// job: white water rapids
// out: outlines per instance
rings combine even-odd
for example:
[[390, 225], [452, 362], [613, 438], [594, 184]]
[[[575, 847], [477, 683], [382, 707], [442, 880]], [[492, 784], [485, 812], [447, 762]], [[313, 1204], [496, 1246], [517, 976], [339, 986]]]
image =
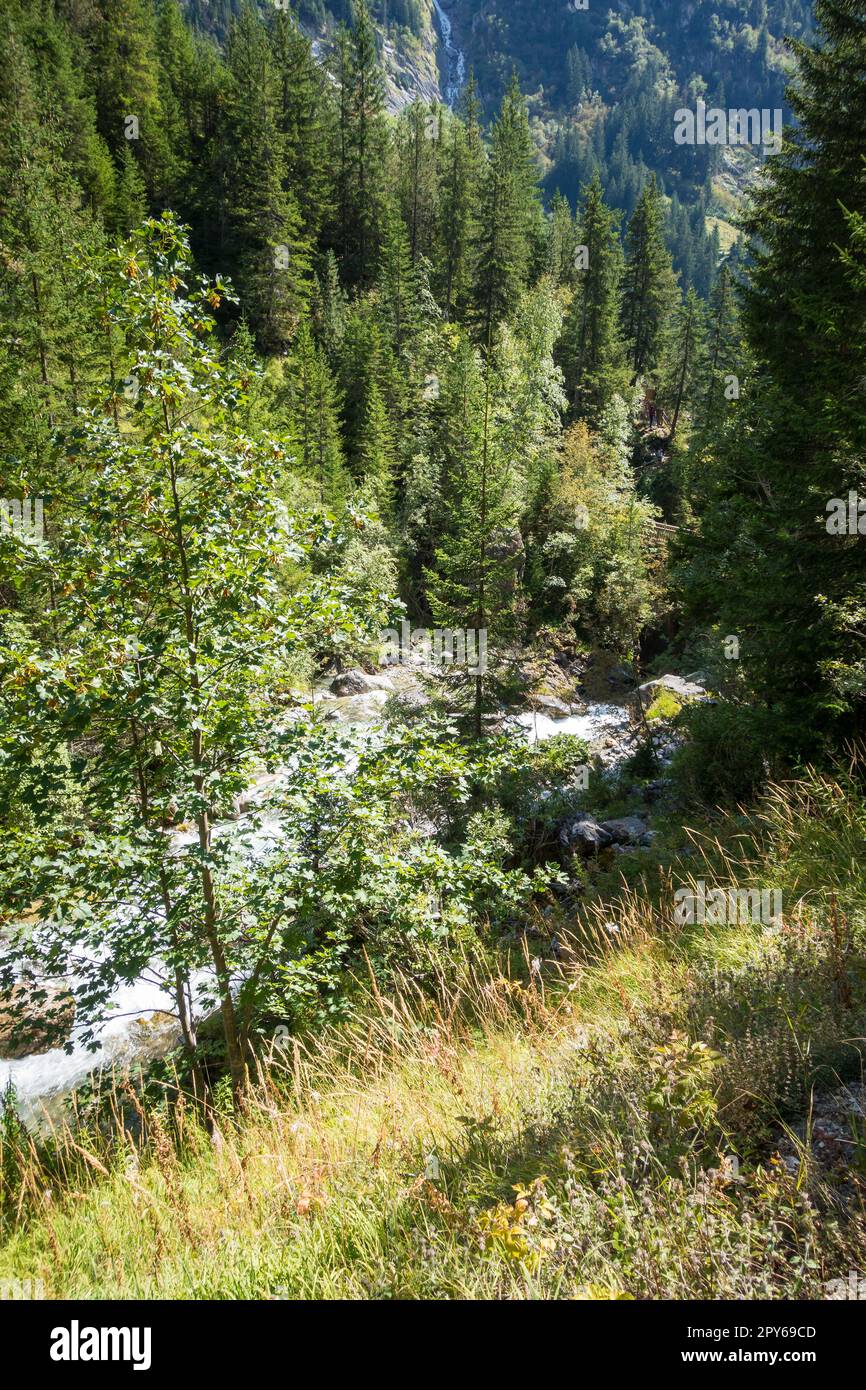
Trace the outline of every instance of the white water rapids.
[[[136, 981], [120, 985], [113, 996], [112, 1011], [98, 1032], [99, 1050], [89, 1051], [81, 1041], [82, 1027], [73, 1028], [71, 1053], [61, 1047], [18, 1059], [0, 1059], [0, 1090], [11, 1080], [15, 1089], [19, 1111], [26, 1124], [38, 1124], [93, 1071], [113, 1064], [121, 1069], [163, 1053], [178, 1040], [179, 1030], [171, 1015], [175, 1000], [152, 973]], [[543, 713], [528, 711], [506, 717], [507, 724], [524, 729], [529, 743], [545, 740], [557, 734], [573, 734], [596, 746], [604, 737], [623, 733], [629, 722], [626, 708], [608, 704], [589, 704], [585, 713], [555, 719]], [[328, 701], [328, 708], [334, 710], [341, 721], [358, 730], [377, 721], [387, 694], [384, 690], [373, 690], [363, 695]], [[273, 844], [277, 829], [275, 822], [264, 819], [252, 843]], [[240, 822], [228, 822], [214, 828], [217, 833], [230, 833]], [[190, 837], [191, 832], [177, 835], [179, 845]]]

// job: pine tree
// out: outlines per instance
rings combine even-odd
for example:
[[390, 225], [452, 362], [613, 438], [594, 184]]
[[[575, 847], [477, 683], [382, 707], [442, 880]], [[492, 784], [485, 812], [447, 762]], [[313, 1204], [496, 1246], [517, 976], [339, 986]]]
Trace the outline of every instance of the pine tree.
[[315, 480], [320, 502], [333, 506], [345, 498], [349, 483], [344, 470], [339, 424], [339, 400], [336, 386], [322, 348], [315, 343], [307, 320], [301, 324], [293, 349], [290, 376], [292, 386], [290, 436], [303, 475]]
[[645, 188], [627, 230], [626, 241], [626, 266], [623, 287], [622, 320], [627, 343], [633, 381], [656, 368], [663, 346], [664, 333], [670, 311], [676, 299], [676, 283], [664, 235], [665, 217], [663, 200], [653, 176]]
[[231, 29], [228, 51], [230, 82], [226, 103], [224, 134], [229, 152], [228, 205], [229, 243], [232, 267], [244, 307], [263, 351], [283, 351], [295, 332], [309, 295], [310, 249], [302, 229], [300, 212], [293, 193], [288, 189], [284, 141], [277, 124], [277, 89], [270, 48], [264, 26], [248, 4]]
[[139, 163], [153, 204], [165, 204], [174, 186], [176, 171], [175, 155], [171, 148], [160, 86], [159, 43], [154, 9], [149, 0], [104, 0], [99, 9], [95, 35], [94, 71], [96, 75], [96, 96], [100, 132], [118, 161], [126, 144], [131, 146]]
[[862, 152], [866, 145], [866, 16], [859, 0], [818, 0], [815, 11], [821, 30], [816, 47], [796, 42], [797, 75], [788, 93], [798, 124], [787, 131], [782, 152], [768, 161], [747, 223], [752, 261], [743, 314], [749, 349], [755, 360], [748, 391], [717, 444], [717, 456], [697, 480], [701, 534], [690, 557], [689, 614], [739, 634], [752, 696], [772, 717], [771, 733], [787, 754], [813, 755], [824, 738], [849, 739], [866, 727], [866, 663], [862, 656], [862, 615], [866, 606], [866, 554], [857, 527], [850, 531], [849, 495], [866, 496], [866, 420], [861, 383], [866, 379], [866, 278], [856, 272], [864, 257], [856, 236], [856, 218], [866, 216]]
[[26, 47], [15, 32], [7, 29], [7, 60], [0, 75], [0, 205], [5, 210], [0, 267], [0, 303], [6, 341], [13, 345], [22, 369], [19, 380], [40, 420], [35, 430], [41, 437], [81, 403], [83, 383], [105, 376], [102, 334], [94, 331], [99, 296], [98, 275], [103, 248], [102, 230], [82, 205], [85, 195], [62, 158], [62, 134], [43, 123]]
[[436, 104], [429, 106], [417, 99], [404, 110], [397, 128], [397, 154], [400, 172], [400, 202], [408, 236], [410, 255], [414, 263], [421, 257], [431, 258], [434, 249], [439, 209], [438, 159], [441, 142], [441, 128], [444, 118], [442, 110]]
[[548, 232], [548, 245], [547, 264], [548, 272], [556, 284], [571, 285], [575, 283], [575, 255], [578, 238], [568, 199], [557, 189], [551, 204]]
[[338, 34], [336, 55], [339, 92], [338, 153], [338, 207], [340, 223], [339, 233], [344, 273], [349, 284], [368, 288], [375, 276], [377, 243], [384, 199], [388, 133], [384, 115], [384, 83], [376, 49], [375, 33], [365, 1], [358, 0], [353, 30]]
[[443, 265], [441, 297], [446, 318], [461, 321], [465, 318], [471, 297], [474, 267], [474, 249], [478, 241], [478, 217], [485, 158], [480, 127], [480, 111], [473, 74], [471, 70], [462, 102], [463, 119], [453, 118], [447, 122], [443, 138], [440, 238], [440, 261]]
[[314, 276], [311, 304], [312, 319], [316, 334], [331, 362], [335, 361], [344, 334], [347, 308], [346, 296], [340, 282], [337, 260], [333, 250], [329, 249], [325, 255], [321, 271]]
[[577, 286], [564, 329], [562, 352], [570, 401], [575, 415], [597, 423], [610, 398], [625, 387], [625, 359], [618, 318], [623, 267], [623, 258], [619, 235], [619, 216], [606, 207], [600, 180], [597, 173], [584, 195], [577, 240], [579, 265], [575, 273]]
[[371, 501], [386, 524], [393, 524], [395, 517], [395, 475], [397, 462], [394, 435], [383, 398], [375, 381], [371, 381], [368, 388], [363, 417], [359, 450], [360, 477], [364, 495]]
[[[440, 425], [434, 440], [434, 453], [440, 466], [441, 496], [437, 526], [438, 540], [433, 563], [426, 573], [427, 598], [435, 621], [440, 627], [469, 629], [478, 645], [483, 636], [490, 647], [504, 640], [513, 630], [516, 570], [522, 548], [516, 525], [518, 511], [517, 492], [508, 459], [498, 445], [494, 423], [493, 381], [491, 367], [483, 368], [477, 351], [462, 334], [444, 377], [439, 404]], [[482, 735], [486, 670], [480, 669], [470, 676], [473, 693], [473, 726], [476, 738]]]
[[707, 329], [707, 347], [703, 366], [702, 407], [702, 420], [709, 427], [718, 424], [725, 413], [728, 402], [726, 391], [732, 377], [736, 378], [737, 396], [745, 368], [745, 348], [742, 339], [730, 265], [727, 260], [721, 266], [712, 289], [709, 303]]
[[662, 399], [669, 411], [671, 420], [668, 436], [668, 447], [674, 442], [683, 407], [691, 404], [700, 376], [705, 344], [705, 330], [703, 306], [693, 288], [689, 288], [684, 301], [675, 314], [662, 381]]
[[144, 221], [148, 214], [146, 185], [137, 161], [129, 149], [123, 149], [121, 156], [121, 164], [112, 211], [111, 226], [113, 231], [123, 237], [127, 236]]
[[543, 222], [538, 195], [538, 175], [524, 101], [514, 75], [492, 130], [491, 150], [482, 199], [476, 252], [475, 315], [480, 341], [489, 348], [496, 328], [514, 309], [521, 291], [527, 284], [543, 240]]
[[297, 199], [304, 238], [314, 243], [332, 214], [334, 193], [332, 165], [335, 115], [331, 84], [325, 71], [313, 56], [311, 42], [301, 30], [294, 14], [281, 9], [276, 15], [272, 33], [273, 61], [277, 85], [276, 124], [282, 137], [287, 180]]

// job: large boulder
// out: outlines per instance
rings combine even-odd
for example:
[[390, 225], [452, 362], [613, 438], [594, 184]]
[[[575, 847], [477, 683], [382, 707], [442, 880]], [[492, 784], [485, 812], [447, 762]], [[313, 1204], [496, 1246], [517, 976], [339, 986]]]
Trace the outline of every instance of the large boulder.
[[617, 845], [630, 845], [639, 844], [647, 833], [647, 823], [638, 816], [626, 816], [607, 820], [601, 823], [601, 829], [606, 832]]
[[694, 681], [672, 674], [666, 674], [659, 678], [644, 683], [637, 688], [645, 706], [651, 703], [659, 693], [665, 690], [673, 694], [680, 702], [707, 699], [707, 691], [703, 686]]
[[73, 996], [66, 990], [56, 984], [32, 982], [21, 982], [0, 994], [0, 1059], [14, 1059], [44, 1053], [62, 1045], [69, 1037], [75, 1018], [75, 1004]]
[[588, 857], [611, 845], [612, 837], [592, 816], [581, 814], [563, 823], [559, 830], [559, 841], [562, 848], [572, 853], [576, 852]]
[[374, 690], [393, 690], [393, 683], [387, 676], [377, 675], [370, 675], [356, 667], [340, 674], [331, 682], [330, 687], [331, 692], [340, 697], [361, 695]]

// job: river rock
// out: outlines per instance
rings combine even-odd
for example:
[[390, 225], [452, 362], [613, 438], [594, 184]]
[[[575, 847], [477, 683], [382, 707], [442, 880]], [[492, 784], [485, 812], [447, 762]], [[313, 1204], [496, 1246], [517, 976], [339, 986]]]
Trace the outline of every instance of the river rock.
[[556, 719], [569, 717], [571, 713], [571, 707], [562, 700], [550, 695], [533, 695], [529, 702], [531, 707], [550, 716], [551, 718]]
[[47, 1052], [63, 1044], [68, 1038], [75, 1019], [75, 1004], [72, 994], [57, 985], [20, 982], [0, 995], [0, 1059], [16, 1059]]
[[392, 704], [394, 709], [398, 714], [410, 717], [419, 714], [431, 706], [431, 699], [426, 693], [418, 689], [410, 689], [402, 691], [394, 696]]
[[340, 674], [331, 682], [330, 689], [333, 694], [340, 697], [360, 695], [373, 690], [393, 690], [393, 684], [387, 676], [379, 675], [370, 675], [356, 667]]
[[601, 829], [606, 832], [617, 845], [639, 844], [647, 831], [647, 823], [637, 816], [628, 816], [611, 819], [601, 823]]
[[644, 800], [649, 803], [657, 801], [663, 796], [670, 784], [670, 778], [658, 778], [650, 781], [644, 785], [641, 791]]
[[662, 690], [666, 690], [672, 693], [681, 701], [707, 699], [707, 693], [704, 687], [696, 682], [673, 674], [666, 674], [659, 678], [646, 682], [638, 687], [641, 696], [648, 696], [650, 702]]
[[612, 844], [612, 836], [589, 815], [580, 815], [564, 823], [559, 830], [559, 842], [562, 847], [572, 852], [576, 851], [587, 857]]

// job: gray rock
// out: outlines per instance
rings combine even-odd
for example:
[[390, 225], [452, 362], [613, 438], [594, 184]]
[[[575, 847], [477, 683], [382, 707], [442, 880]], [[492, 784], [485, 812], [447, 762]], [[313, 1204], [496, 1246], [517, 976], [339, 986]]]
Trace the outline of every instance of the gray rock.
[[587, 856], [597, 853], [601, 849], [608, 847], [612, 842], [612, 836], [589, 815], [581, 815], [564, 823], [559, 829], [559, 840], [562, 847], [572, 852], [576, 851]]
[[396, 694], [393, 698], [393, 707], [401, 714], [410, 716], [419, 713], [431, 705], [430, 697], [421, 690], [407, 690]]
[[547, 714], [554, 719], [568, 717], [571, 713], [570, 706], [556, 697], [545, 695], [530, 696], [530, 705], [539, 711]]
[[646, 682], [638, 687], [641, 696], [649, 696], [651, 700], [662, 690], [668, 690], [683, 701], [691, 699], [705, 699], [708, 695], [703, 686], [695, 682], [676, 675], [666, 674], [659, 678]]
[[359, 695], [376, 689], [393, 690], [393, 684], [387, 676], [369, 675], [360, 669], [354, 668], [338, 675], [331, 683], [330, 689], [334, 694], [341, 697]]
[[601, 829], [609, 834], [615, 843], [620, 845], [637, 844], [647, 832], [647, 823], [637, 816], [626, 816], [605, 821], [601, 823]]

